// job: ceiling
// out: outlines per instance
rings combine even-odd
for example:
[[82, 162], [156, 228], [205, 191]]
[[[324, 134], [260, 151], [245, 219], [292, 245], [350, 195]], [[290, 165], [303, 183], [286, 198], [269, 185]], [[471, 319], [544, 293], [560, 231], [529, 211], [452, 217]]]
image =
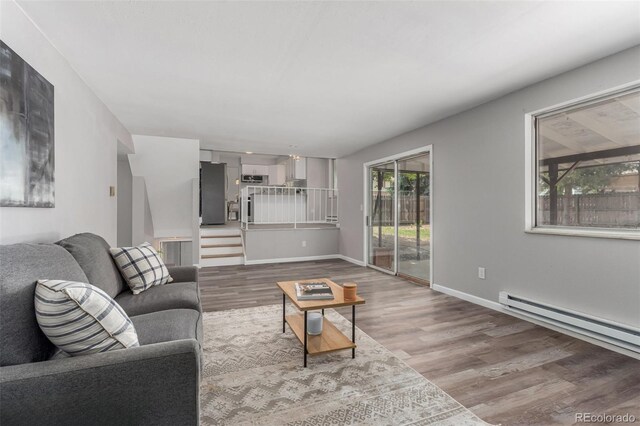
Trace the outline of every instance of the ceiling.
[[17, 1], [24, 10], [131, 133], [200, 139], [203, 148], [326, 157], [339, 157], [500, 96], [514, 90], [640, 43], [640, 2], [628, 2], [391, 2], [65, 2]]

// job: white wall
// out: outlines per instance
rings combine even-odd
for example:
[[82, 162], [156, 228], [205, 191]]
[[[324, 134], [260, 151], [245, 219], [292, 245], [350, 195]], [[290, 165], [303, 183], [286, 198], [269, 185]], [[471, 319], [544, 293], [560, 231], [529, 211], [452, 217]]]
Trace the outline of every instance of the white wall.
[[241, 159], [239, 155], [231, 155], [223, 153], [220, 153], [220, 162], [226, 164], [227, 188], [226, 199], [229, 201], [239, 199], [241, 188], [245, 186], [242, 183], [236, 184], [236, 180], [241, 180]]
[[136, 246], [145, 242], [154, 243], [154, 234], [153, 221], [147, 193], [145, 179], [139, 176], [132, 176], [132, 245]]
[[306, 158], [306, 174], [307, 186], [311, 188], [329, 188], [329, 159], [321, 158]]
[[135, 154], [129, 155], [132, 175], [144, 178], [150, 206], [155, 238], [192, 236], [193, 220], [192, 180], [199, 178], [199, 140], [149, 136], [133, 135]]
[[[226, 201], [238, 200], [240, 195], [240, 187], [241, 171], [240, 167], [233, 167], [235, 166], [227, 163], [226, 170], [226, 174], [227, 178], [226, 181], [227, 185], [226, 192]], [[238, 181], [238, 183], [235, 182]]]
[[[321, 256], [338, 255], [338, 238], [339, 230], [335, 228], [325, 228], [323, 229], [267, 229], [263, 230], [257, 229], [243, 231], [246, 258], [248, 262], [275, 259], [288, 259]], [[303, 248], [303, 241], [307, 243]]]
[[[340, 199], [340, 254], [356, 259], [363, 260], [363, 217], [360, 207], [363, 202], [363, 163], [433, 143], [433, 193], [434, 283], [482, 298], [497, 302], [499, 290], [508, 290], [520, 295], [639, 327], [640, 323], [640, 241], [525, 234], [525, 113], [630, 82], [640, 77], [640, 47], [636, 47], [534, 85], [478, 107], [392, 139], [338, 160]], [[486, 280], [477, 279], [478, 266], [486, 267]]]
[[117, 228], [116, 224], [117, 212], [116, 198], [109, 195], [109, 186], [116, 186], [117, 177], [117, 139], [131, 146], [131, 135], [74, 71], [68, 63], [24, 14], [14, 2], [1, 1], [0, 6], [0, 38], [54, 86], [55, 118], [55, 208], [0, 208], [0, 243], [5, 244], [19, 242], [51, 242], [81, 232], [93, 232], [102, 236], [112, 245], [116, 244]]

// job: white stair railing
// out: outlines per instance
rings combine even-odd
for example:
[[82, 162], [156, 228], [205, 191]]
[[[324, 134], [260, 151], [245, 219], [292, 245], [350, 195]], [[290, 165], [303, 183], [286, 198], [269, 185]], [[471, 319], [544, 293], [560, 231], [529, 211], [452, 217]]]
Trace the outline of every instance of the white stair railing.
[[291, 225], [296, 228], [299, 224], [332, 224], [338, 226], [338, 190], [326, 188], [290, 187], [260, 186], [247, 186], [241, 190], [241, 226], [246, 229], [251, 225]]

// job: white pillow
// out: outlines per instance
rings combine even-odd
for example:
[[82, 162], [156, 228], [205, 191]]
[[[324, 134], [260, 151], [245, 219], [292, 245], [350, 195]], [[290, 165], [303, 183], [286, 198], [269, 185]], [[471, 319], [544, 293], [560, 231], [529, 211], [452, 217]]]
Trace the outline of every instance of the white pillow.
[[110, 252], [122, 275], [134, 294], [138, 294], [147, 289], [155, 285], [162, 285], [173, 281], [164, 263], [154, 248], [150, 244], [146, 242], [137, 247], [131, 247], [111, 248]]
[[90, 284], [77, 282], [58, 280], [38, 280], [36, 287], [34, 301], [37, 321], [44, 334], [61, 350], [72, 356], [84, 355], [139, 346], [138, 336], [130, 319], [118, 304], [109, 296], [98, 288]]

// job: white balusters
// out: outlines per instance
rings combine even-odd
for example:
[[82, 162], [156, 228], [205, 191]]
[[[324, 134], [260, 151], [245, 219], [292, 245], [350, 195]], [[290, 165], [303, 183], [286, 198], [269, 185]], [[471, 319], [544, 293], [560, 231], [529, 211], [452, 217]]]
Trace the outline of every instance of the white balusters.
[[320, 188], [259, 186], [247, 186], [241, 190], [241, 220], [243, 228], [247, 228], [251, 225], [290, 225], [294, 228], [301, 224], [337, 224], [338, 202], [338, 193], [336, 189]]

